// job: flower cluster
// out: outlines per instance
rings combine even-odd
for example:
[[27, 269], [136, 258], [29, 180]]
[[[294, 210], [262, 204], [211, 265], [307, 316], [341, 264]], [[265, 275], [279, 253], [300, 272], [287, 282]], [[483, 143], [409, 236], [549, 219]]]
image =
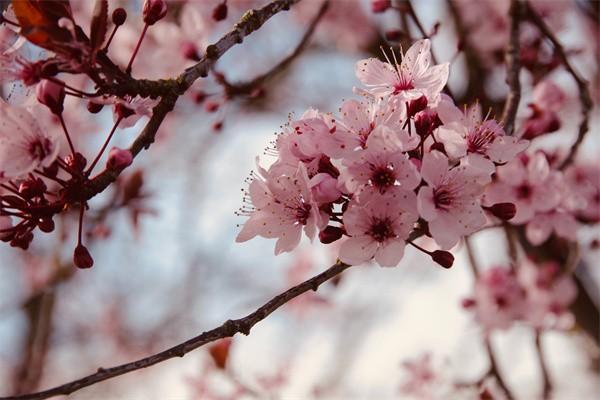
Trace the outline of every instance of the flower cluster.
[[570, 240], [577, 240], [578, 219], [583, 222], [597, 222], [600, 214], [599, 182], [597, 178], [600, 171], [597, 165], [582, 166], [574, 165], [564, 173], [551, 165], [546, 154], [542, 152], [531, 154], [522, 154], [510, 163], [497, 168], [495, 182], [487, 188], [483, 200], [484, 205], [491, 205], [499, 200], [511, 202], [516, 205], [516, 215], [509, 222], [515, 225], [525, 225], [526, 239], [533, 245], [540, 245], [548, 240], [553, 233], [559, 237]]
[[475, 285], [473, 297], [465, 299], [462, 303], [464, 307], [473, 311], [478, 322], [488, 331], [495, 329], [507, 329], [516, 321], [524, 322], [538, 329], [548, 328], [567, 329], [571, 327], [574, 318], [568, 308], [575, 299], [577, 293], [577, 289], [573, 279], [570, 275], [561, 271], [559, 265], [554, 262], [545, 262], [538, 265], [528, 258], [521, 263], [516, 271], [506, 267], [495, 267], [487, 269], [479, 276]]
[[[401, 62], [385, 62], [372, 58], [356, 62], [356, 75], [365, 87], [356, 90], [364, 99], [344, 101], [337, 116], [310, 108], [298, 120], [290, 121], [269, 152], [277, 156], [277, 160], [267, 169], [260, 166], [250, 179], [240, 214], [249, 216], [237, 238], [239, 243], [257, 236], [277, 239], [275, 254], [290, 251], [299, 244], [302, 229], [311, 240], [318, 234], [322, 242], [330, 243], [348, 235], [341, 246], [339, 257], [346, 264], [359, 264], [374, 258], [380, 266], [396, 266], [401, 259], [407, 242], [427, 253], [437, 262], [447, 267], [452, 265], [452, 255], [448, 252], [461, 238], [482, 228], [487, 222], [486, 213], [508, 220], [514, 215], [514, 206], [507, 197], [483, 204], [482, 197], [498, 165], [510, 162], [527, 147], [527, 141], [506, 135], [501, 125], [492, 119], [484, 118], [478, 104], [462, 111], [443, 91], [449, 75], [449, 64], [432, 65], [429, 39], [416, 41], [403, 56]], [[431, 235], [442, 250], [428, 251], [415, 244], [411, 240], [423, 234]]]

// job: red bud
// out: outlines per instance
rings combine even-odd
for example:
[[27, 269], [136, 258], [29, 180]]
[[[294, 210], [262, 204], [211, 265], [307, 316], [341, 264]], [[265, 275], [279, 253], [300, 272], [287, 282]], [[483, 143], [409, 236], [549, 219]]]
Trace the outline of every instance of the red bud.
[[125, 22], [127, 17], [127, 13], [125, 9], [123, 8], [118, 8], [113, 11], [112, 16], [112, 21], [114, 25], [119, 26], [123, 25]]
[[452, 267], [454, 261], [454, 257], [450, 252], [441, 250], [437, 250], [431, 253], [431, 257], [434, 261], [440, 265], [445, 268], [449, 268]]
[[37, 100], [49, 108], [51, 112], [57, 115], [63, 113], [63, 105], [65, 97], [65, 92], [64, 85], [59, 84], [49, 80], [43, 79], [37, 84], [36, 92]]
[[215, 21], [219, 21], [223, 20], [227, 18], [228, 10], [226, 0], [216, 6], [213, 10], [212, 17]]
[[499, 203], [495, 204], [488, 208], [488, 209], [493, 215], [502, 220], [507, 221], [511, 219], [515, 216], [516, 212], [516, 208], [515, 204], [506, 202], [508, 203]]
[[166, 16], [167, 10], [167, 3], [163, 0], [145, 0], [143, 8], [143, 21], [148, 25], [152, 25], [154, 24]]
[[94, 262], [87, 248], [80, 244], [75, 249], [74, 254], [74, 258], [73, 258], [75, 266], [79, 268], [84, 269], [90, 268], [93, 266]]
[[322, 243], [327, 244], [334, 242], [341, 238], [343, 234], [343, 229], [339, 227], [329, 226], [327, 226], [324, 230], [319, 233], [319, 238]]

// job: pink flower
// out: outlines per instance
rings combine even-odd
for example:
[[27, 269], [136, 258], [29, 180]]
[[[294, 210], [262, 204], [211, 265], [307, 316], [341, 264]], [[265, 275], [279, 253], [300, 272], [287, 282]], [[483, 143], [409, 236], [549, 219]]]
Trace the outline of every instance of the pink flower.
[[527, 223], [526, 230], [526, 236], [528, 241], [532, 244], [537, 246], [543, 243], [551, 236], [552, 232], [555, 232], [557, 236], [573, 241], [577, 239], [577, 234], [578, 226], [574, 217], [571, 213], [561, 210], [553, 210], [547, 213], [537, 214], [532, 220]]
[[366, 144], [366, 148], [354, 153], [344, 160], [345, 170], [342, 178], [348, 190], [353, 193], [357, 192], [362, 187], [369, 186], [382, 193], [398, 184], [405, 190], [412, 190], [420, 183], [421, 179], [417, 170], [406, 154], [402, 150], [402, 143], [398, 138], [397, 133], [384, 126], [380, 126], [369, 137]]
[[339, 259], [349, 264], [361, 264], [374, 258], [379, 265], [392, 267], [397, 265], [403, 256], [406, 239], [413, 228], [418, 217], [405, 208], [406, 204], [414, 203], [414, 193], [397, 188], [393, 188], [382, 194], [375, 192], [370, 192], [361, 197], [360, 202], [352, 201], [343, 217], [345, 230], [351, 237], [341, 244]]
[[487, 206], [502, 202], [509, 202], [515, 204], [517, 211], [515, 216], [511, 219], [511, 223], [517, 225], [528, 222], [538, 213], [548, 212], [557, 206], [561, 202], [560, 175], [556, 171], [552, 171], [544, 154], [538, 153], [530, 157], [522, 156], [508, 164], [497, 168], [497, 181], [488, 187], [483, 198], [483, 204]]
[[564, 173], [568, 191], [575, 194], [584, 200], [585, 205], [574, 211], [574, 213], [579, 220], [585, 223], [594, 223], [600, 221], [600, 166], [596, 163], [588, 163], [584, 164], [578, 164], [570, 166]]
[[435, 391], [435, 386], [441, 384], [441, 378], [439, 373], [435, 370], [432, 361], [431, 353], [425, 353], [413, 360], [404, 361], [402, 364], [408, 375], [401, 385], [400, 390], [403, 395], [408, 395], [415, 398], [422, 399], [431, 399], [436, 398], [433, 394]]
[[526, 291], [527, 305], [527, 310], [524, 314], [524, 319], [537, 328], [549, 328], [567, 329], [572, 327], [574, 319], [568, 308], [576, 298], [577, 288], [571, 276], [562, 272], [557, 264], [553, 262], [547, 262], [538, 265], [527, 259], [518, 268], [518, 279]]
[[53, 136], [41, 130], [34, 116], [24, 107], [12, 106], [0, 100], [0, 177], [11, 178], [21, 177], [39, 167], [45, 167], [51, 164], [57, 156], [59, 149], [58, 140]]
[[551, 81], [545, 80], [536, 85], [533, 91], [533, 102], [538, 108], [549, 111], [559, 111], [563, 105], [566, 99], [566, 96], [563, 90], [557, 85]]
[[302, 228], [312, 241], [317, 230], [325, 227], [328, 219], [320, 213], [318, 205], [312, 197], [309, 187], [309, 180], [304, 165], [300, 164], [296, 171], [289, 175], [272, 175], [261, 169], [261, 176], [256, 176], [249, 185], [249, 193], [251, 204], [251, 209], [241, 209], [240, 214], [250, 216], [235, 240], [238, 242], [244, 242], [258, 235], [267, 238], [278, 238], [275, 249], [275, 255], [293, 250], [300, 242]]
[[510, 327], [512, 323], [522, 318], [526, 310], [526, 301], [525, 292], [519, 283], [516, 276], [509, 268], [503, 267], [494, 267], [486, 270], [481, 273], [475, 284], [475, 290], [473, 299], [468, 300], [468, 308], [474, 307], [475, 316], [477, 320], [483, 327], [488, 332], [493, 329], [506, 329]]
[[483, 187], [479, 182], [478, 171], [463, 165], [452, 168], [448, 167], [448, 158], [440, 152], [433, 151], [424, 155], [421, 170], [421, 175], [428, 185], [423, 187], [419, 191], [417, 201], [419, 213], [429, 224], [429, 230], [433, 237], [442, 249], [450, 249], [457, 243], [460, 237], [471, 233], [485, 225], [486, 219], [479, 203], [479, 198], [483, 191]]
[[378, 126], [385, 126], [394, 131], [398, 132], [398, 136], [402, 143], [403, 150], [408, 151], [412, 150], [418, 146], [420, 140], [415, 136], [409, 136], [407, 132], [402, 129], [402, 123], [405, 118], [405, 106], [400, 102], [389, 99], [383, 100], [379, 99], [365, 103], [354, 100], [349, 100], [345, 102], [340, 109], [341, 117], [339, 123], [341, 129], [348, 132], [349, 138], [352, 144], [349, 146], [351, 151], [359, 147], [365, 147], [369, 136]]
[[466, 156], [469, 164], [480, 168], [488, 174], [492, 174], [495, 169], [494, 163], [501, 164], [509, 162], [519, 153], [526, 149], [529, 142], [512, 136], [506, 136], [504, 131], [495, 120], [486, 120], [482, 121], [481, 108], [479, 104], [474, 104], [464, 114], [448, 97], [444, 96], [437, 107], [438, 116], [444, 125], [438, 127], [437, 137], [444, 145], [446, 152], [450, 157], [455, 159]]
[[424, 95], [430, 102], [434, 102], [447, 82], [449, 71], [449, 63], [431, 66], [430, 41], [425, 38], [414, 43], [405, 54], [400, 64], [385, 63], [375, 58], [365, 59], [357, 62], [355, 69], [356, 76], [367, 87], [369, 92], [376, 96], [398, 95], [402, 100], [414, 100]]

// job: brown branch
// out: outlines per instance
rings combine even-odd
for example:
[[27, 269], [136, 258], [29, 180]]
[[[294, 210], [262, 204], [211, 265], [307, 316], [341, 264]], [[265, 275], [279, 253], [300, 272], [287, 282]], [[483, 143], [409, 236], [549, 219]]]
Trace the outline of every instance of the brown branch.
[[535, 335], [535, 343], [536, 351], [541, 372], [542, 372], [543, 386], [543, 392], [542, 399], [549, 399], [552, 391], [552, 386], [550, 378], [548, 369], [546, 363], [541, 341], [542, 332], [540, 330], [536, 330]]
[[318, 24], [329, 8], [329, 0], [324, 0], [317, 13], [306, 30], [296, 48], [286, 57], [266, 72], [246, 82], [235, 83], [231, 83], [224, 80], [222, 83], [228, 96], [232, 97], [242, 95], [247, 95], [257, 88], [261, 87], [264, 83], [272, 78], [287, 68], [306, 48]]
[[519, 40], [520, 24], [522, 13], [520, 0], [511, 0], [509, 13], [510, 19], [510, 37], [505, 56], [507, 71], [507, 76], [506, 81], [509, 86], [509, 92], [507, 96], [502, 117], [502, 125], [507, 135], [513, 135], [515, 120], [521, 96], [521, 87], [519, 78], [520, 68], [520, 44]]
[[[497, 381], [506, 398], [509, 400], [515, 399], [500, 373], [500, 372], [491, 343], [490, 336], [486, 333], [484, 336], [484, 343], [490, 365], [489, 369], [485, 375], [486, 376], [493, 376]], [[471, 269], [475, 279], [477, 279], [479, 275], [479, 269], [475, 255], [469, 237], [465, 237], [465, 245]]]
[[558, 169], [563, 170], [572, 163], [589, 129], [589, 118], [593, 105], [587, 81], [581, 77], [577, 71], [573, 67], [569, 61], [565, 50], [551, 30], [544, 21], [528, 2], [526, 4], [527, 17], [553, 45], [555, 51], [565, 68], [575, 81], [578, 88], [581, 107], [582, 119], [579, 128], [578, 135], [575, 142], [572, 146], [569, 153], [560, 165]]
[[[236, 44], [242, 43], [244, 38], [260, 28], [267, 20], [279, 12], [288, 8], [301, 0], [276, 0], [259, 9], [247, 11], [233, 29], [214, 44], [209, 45], [206, 49], [204, 57], [196, 64], [188, 68], [175, 79], [154, 81], [138, 80], [132, 80], [132, 85], [139, 91], [151, 93], [155, 90], [161, 97], [160, 103], [154, 107], [152, 116], [142, 131], [137, 137], [129, 149], [134, 157], [153, 143], [158, 130], [167, 115], [173, 109], [178, 98], [189, 89], [196, 80], [207, 76], [210, 69], [221, 56]], [[106, 189], [121, 173], [123, 169], [111, 169], [107, 168], [87, 183], [82, 195], [82, 200], [88, 200]]]
[[175, 357], [182, 357], [186, 354], [208, 343], [224, 338], [233, 336], [237, 333], [248, 335], [252, 327], [289, 301], [310, 290], [316, 291], [320, 285], [338, 275], [351, 266], [343, 263], [339, 262], [323, 272], [292, 288], [274, 297], [255, 311], [240, 319], [228, 320], [220, 326], [161, 352], [135, 361], [110, 368], [99, 368], [97, 372], [71, 382], [40, 392], [16, 396], [0, 398], [0, 400], [37, 400], [44, 399], [59, 395], [67, 395], [86, 387], [127, 373], [148, 367]]

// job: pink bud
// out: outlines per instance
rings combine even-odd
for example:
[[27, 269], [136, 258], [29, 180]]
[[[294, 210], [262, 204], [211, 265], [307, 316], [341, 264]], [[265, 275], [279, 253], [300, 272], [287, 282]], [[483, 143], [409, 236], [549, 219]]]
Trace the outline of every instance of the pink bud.
[[63, 105], [65, 97], [65, 92], [64, 85], [58, 84], [52, 81], [44, 79], [40, 81], [37, 86], [36, 91], [37, 100], [42, 104], [46, 106], [50, 109], [52, 113], [57, 114], [61, 114], [63, 110]]
[[94, 262], [87, 248], [80, 244], [74, 249], [74, 255], [73, 260], [76, 267], [83, 269], [91, 268], [93, 266]]
[[328, 203], [332, 202], [336, 200], [341, 196], [341, 192], [337, 186], [338, 184], [337, 179], [326, 173], [319, 173], [310, 180], [310, 185], [311, 190], [313, 195], [316, 201], [320, 203]]
[[321, 242], [321, 243], [328, 244], [336, 241], [342, 237], [343, 233], [343, 229], [339, 227], [329, 226], [327, 226], [324, 230], [319, 233], [319, 238]]
[[213, 10], [212, 17], [215, 21], [219, 21], [223, 20], [227, 18], [228, 10], [227, 3], [226, 5], [226, 0], [222, 1], [224, 2], [218, 4]]
[[106, 166], [108, 169], [121, 170], [127, 167], [132, 164], [133, 160], [133, 156], [131, 152], [127, 150], [120, 149], [116, 147], [114, 147], [110, 150]]
[[143, 8], [143, 21], [148, 25], [152, 25], [164, 18], [167, 12], [167, 3], [163, 0], [145, 0]]
[[97, 103], [90, 101], [87, 104], [87, 108], [90, 113], [95, 114], [100, 112], [104, 106], [103, 104]]
[[387, 9], [391, 7], [391, 0], [372, 0], [371, 3], [371, 9], [373, 13], [382, 13], [386, 11]]
[[463, 308], [468, 309], [473, 307], [477, 304], [476, 303], [475, 299], [471, 298], [466, 298], [462, 300], [461, 304]]
[[431, 253], [431, 259], [440, 265], [445, 268], [449, 268], [452, 267], [454, 261], [454, 257], [450, 252], [441, 250], [437, 250]]
[[183, 56], [187, 59], [194, 61], [199, 61], [200, 57], [197, 50], [197, 47], [191, 42], [186, 41], [182, 44], [181, 49]]

